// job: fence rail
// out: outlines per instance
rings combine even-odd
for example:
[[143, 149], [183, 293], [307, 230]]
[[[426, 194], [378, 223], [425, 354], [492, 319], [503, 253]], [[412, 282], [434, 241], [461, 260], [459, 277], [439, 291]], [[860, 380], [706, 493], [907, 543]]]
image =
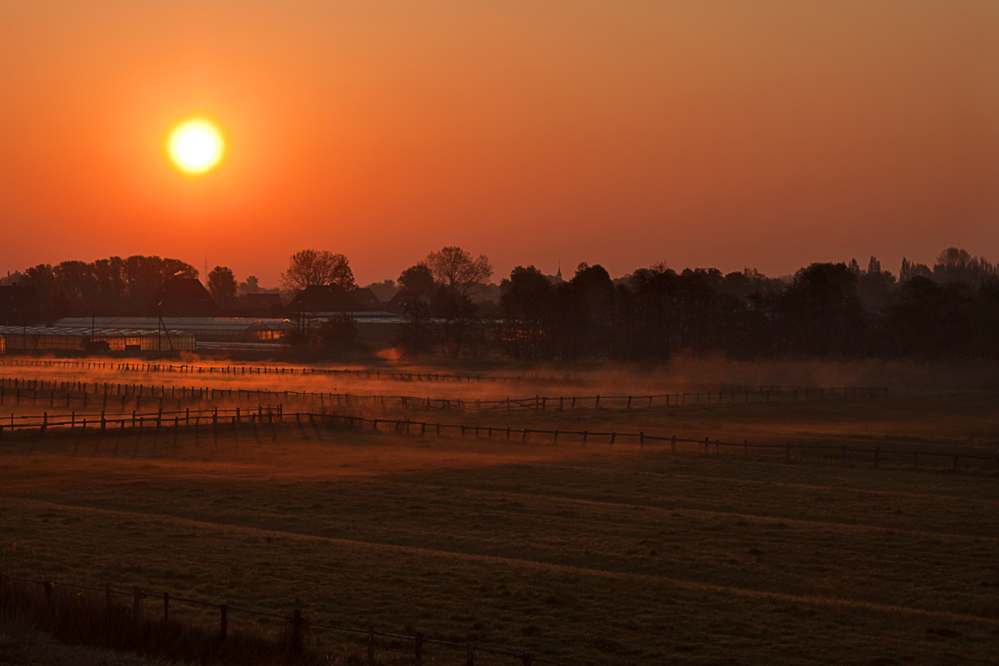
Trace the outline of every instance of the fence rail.
[[[219, 615], [219, 639], [223, 641], [228, 638], [229, 615], [230, 611], [282, 620], [290, 626], [288, 648], [293, 653], [301, 652], [306, 629], [358, 634], [367, 636], [367, 665], [375, 665], [375, 638], [387, 638], [413, 642], [415, 661], [418, 665], [423, 663], [423, 645], [436, 645], [463, 650], [466, 655], [466, 666], [474, 666], [476, 652], [511, 656], [518, 659], [523, 665], [542, 664], [550, 666], [578, 666], [579, 662], [572, 664], [539, 657], [527, 650], [476, 644], [472, 642], [457, 642], [425, 636], [421, 633], [411, 635], [365, 628], [350, 627], [309, 621], [298, 607], [285, 614], [270, 611], [172, 595], [168, 592], [152, 593], [144, 591], [137, 587], [131, 591], [115, 590], [110, 585], [98, 586], [84, 585], [40, 579], [23, 578], [0, 572], [0, 601], [5, 601], [4, 587], [13, 594], [13, 583], [36, 585], [43, 589], [49, 604], [56, 604], [54, 591], [57, 587], [84, 592], [93, 592], [104, 596], [106, 613], [110, 616], [114, 608], [113, 597], [124, 597], [132, 600], [132, 618], [137, 620], [143, 617], [143, 600], [161, 600], [163, 625], [170, 623], [170, 607], [172, 603], [182, 603], [202, 607], [217, 608]], [[584, 666], [594, 666], [594, 662], [586, 661]]]
[[385, 370], [338, 368], [318, 368], [301, 366], [212, 365], [154, 363], [133, 361], [127, 362], [79, 360], [75, 359], [49, 359], [15, 358], [0, 355], [0, 366], [23, 367], [70, 367], [88, 370], [101, 370], [124, 373], [159, 373], [229, 375], [284, 375], [350, 377], [368, 379], [433, 382], [523, 381], [524, 376], [508, 376], [471, 374], [404, 372]]
[[627, 409], [729, 403], [763, 403], [888, 397], [888, 387], [822, 387], [762, 386], [712, 391], [678, 392], [641, 395], [535, 396], [495, 399], [469, 399], [385, 394], [358, 394], [329, 392], [184, 386], [153, 384], [31, 379], [0, 377], [0, 405], [13, 401], [15, 405], [30, 402], [34, 406], [48, 402], [48, 407], [63, 406], [68, 409], [74, 401], [86, 409], [91, 402], [100, 402], [102, 409], [107, 410], [109, 403], [120, 402], [122, 411], [128, 402], [135, 400], [135, 409], [141, 409], [143, 399], [164, 408], [167, 400], [175, 402], [178, 409], [186, 402], [201, 402], [217, 400], [307, 400], [337, 406], [364, 405], [407, 409], [473, 411], [534, 411], [601, 408]]
[[408, 435], [445, 437], [452, 434], [467, 438], [538, 443], [539, 436], [556, 444], [571, 439], [583, 445], [602, 443], [611, 446], [623, 443], [637, 444], [641, 448], [648, 446], [669, 446], [671, 453], [676, 454], [682, 444], [686, 452], [695, 451], [704, 455], [741, 452], [746, 460], [753, 454], [783, 454], [787, 462], [814, 457], [819, 460], [834, 459], [844, 463], [848, 461], [872, 461], [875, 468], [891, 459], [911, 461], [913, 467], [918, 467], [920, 458], [952, 460], [952, 468], [958, 471], [960, 460], [999, 464], [999, 452], [991, 455], [913, 449], [909, 450], [801, 443], [767, 444], [738, 442], [648, 434], [643, 431], [588, 431], [416, 421], [409, 419], [375, 418], [327, 413], [298, 412], [286, 413], [282, 404], [274, 405], [259, 405], [254, 409], [239, 408], [149, 412], [120, 415], [96, 414], [43, 415], [13, 416], [0, 422], [0, 438], [8, 431], [36, 429], [41, 435], [51, 429], [103, 431], [115, 429], [143, 432], [151, 428], [157, 433], [172, 427], [175, 436], [185, 428], [209, 425], [217, 432], [220, 426], [229, 426], [294, 423], [300, 426], [307, 421], [312, 427], [326, 426], [334, 428], [369, 429], [374, 432], [391, 432]]

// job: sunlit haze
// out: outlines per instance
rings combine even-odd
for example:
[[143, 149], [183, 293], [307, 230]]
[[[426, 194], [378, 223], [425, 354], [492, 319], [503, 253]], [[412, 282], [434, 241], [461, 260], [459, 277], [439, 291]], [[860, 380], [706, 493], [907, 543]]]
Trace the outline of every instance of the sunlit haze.
[[[391, 277], [446, 244], [489, 256], [500, 279], [518, 264], [571, 272], [580, 261], [603, 264], [614, 276], [657, 262], [784, 275], [812, 261], [840, 261], [876, 255], [896, 273], [902, 257], [930, 263], [948, 245], [999, 259], [999, 4], [991, 0], [807, 3], [785, 0], [764, 3], [433, 0], [426, 2], [196, 2], [146, 3], [7, 0], [0, 5], [0, 124], [4, 146], [0, 154], [0, 272], [72, 259], [152, 254], [231, 267], [239, 279], [256, 274], [264, 285], [276, 285], [291, 253], [308, 247], [346, 254], [359, 284]], [[221, 144], [184, 138], [167, 160], [163, 143], [180, 121], [208, 117], [222, 129], [227, 149], [215, 169], [192, 176], [222, 156]]]

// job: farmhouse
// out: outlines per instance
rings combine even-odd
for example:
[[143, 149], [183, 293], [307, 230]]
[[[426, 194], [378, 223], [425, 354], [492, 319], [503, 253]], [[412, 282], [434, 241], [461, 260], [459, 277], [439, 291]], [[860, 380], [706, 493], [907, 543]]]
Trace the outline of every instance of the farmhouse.
[[214, 317], [222, 314], [222, 310], [198, 279], [190, 278], [170, 278], [164, 282], [154, 295], [147, 310], [148, 314], [161, 316], [200, 317]]
[[302, 290], [289, 304], [286, 311], [289, 315], [296, 315], [305, 314], [313, 316], [327, 314], [362, 311], [366, 309], [341, 287], [334, 284], [332, 285], [311, 285]]

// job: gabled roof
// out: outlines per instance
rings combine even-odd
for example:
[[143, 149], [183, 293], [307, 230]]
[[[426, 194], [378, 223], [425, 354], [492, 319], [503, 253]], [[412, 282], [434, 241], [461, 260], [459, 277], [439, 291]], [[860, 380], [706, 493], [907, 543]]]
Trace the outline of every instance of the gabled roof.
[[429, 305], [431, 301], [430, 297], [424, 293], [403, 289], [393, 296], [386, 309], [392, 312], [399, 314], [405, 313], [410, 306], [418, 301], [422, 301]]
[[310, 285], [296, 295], [287, 308], [288, 313], [349, 312], [363, 310], [359, 303], [340, 286], [335, 285]]
[[359, 303], [366, 306], [379, 305], [381, 302], [375, 293], [369, 288], [360, 288], [352, 292], [351, 296]]
[[151, 300], [149, 310], [151, 314], [158, 314], [164, 316], [216, 316], [221, 314], [221, 309], [198, 279], [191, 278], [171, 278], [166, 280], [156, 292]]

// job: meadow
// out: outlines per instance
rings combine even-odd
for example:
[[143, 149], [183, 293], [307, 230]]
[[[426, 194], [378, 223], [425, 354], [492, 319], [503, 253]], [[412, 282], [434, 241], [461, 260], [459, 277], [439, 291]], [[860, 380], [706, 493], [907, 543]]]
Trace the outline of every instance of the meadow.
[[[533, 437], [528, 440], [399, 434], [289, 421], [159, 437], [133, 430], [5, 434], [0, 443], [0, 543], [7, 574], [145, 590], [285, 613], [296, 606], [313, 622], [507, 647], [566, 663], [629, 664], [993, 663], [999, 630], [998, 476], [994, 465], [952, 471], [948, 464], [911, 466], [904, 457], [875, 467], [862, 458], [721, 455], [687, 447], [673, 455], [668, 446]], [[569, 430], [627, 430], [695, 438], [992, 454], [999, 428], [998, 394], [984, 370], [941, 385], [938, 369], [898, 367], [886, 397], [758, 403], [500, 412], [362, 407], [365, 415]], [[470, 401], [509, 394], [616, 394], [771, 383], [790, 378], [799, 386], [824, 385], [803, 368], [733, 367], [701, 382], [670, 372], [621, 375], [605, 368], [549, 370], [503, 383], [443, 383], [290, 376], [260, 378], [269, 386], [379, 394], [415, 393]], [[306, 641], [335, 660], [363, 656], [364, 639], [314, 629]], [[412, 663], [411, 645], [386, 639], [377, 646], [380, 663]], [[427, 663], [464, 663], [464, 653], [428, 646]], [[218, 622], [212, 612], [175, 606], [170, 613], [206, 624]], [[233, 615], [232, 623], [279, 632], [272, 619]], [[854, 370], [831, 369], [837, 385], [864, 378]], [[517, 663], [514, 657], [482, 654], [475, 663]], [[42, 376], [38, 370], [19, 369], [21, 378]]]

